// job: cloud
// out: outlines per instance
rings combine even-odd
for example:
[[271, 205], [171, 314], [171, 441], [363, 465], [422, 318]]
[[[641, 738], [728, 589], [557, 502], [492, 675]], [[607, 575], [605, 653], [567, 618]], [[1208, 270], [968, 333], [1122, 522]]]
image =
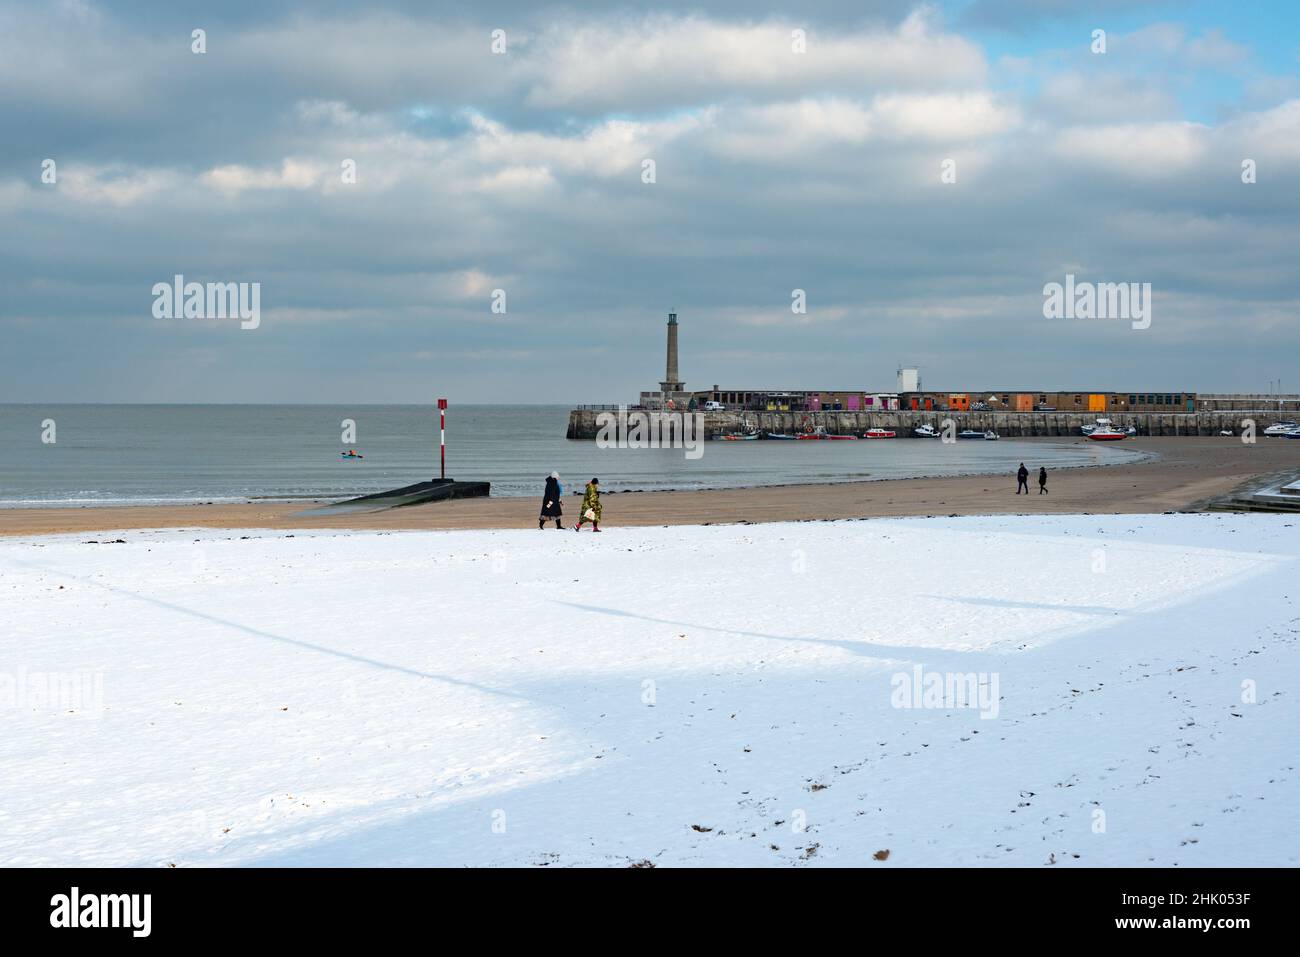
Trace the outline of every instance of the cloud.
[[[724, 23], [700, 17], [654, 16], [631, 22], [593, 23], [575, 28], [570, 23], [549, 28], [532, 43], [523, 73], [531, 79], [525, 103], [536, 108], [649, 109], [713, 102], [737, 95], [781, 99], [834, 86], [868, 89], [931, 89], [981, 83], [987, 68], [980, 48], [960, 37], [943, 31], [932, 11], [923, 7], [895, 28], [818, 31], [795, 19], [752, 24]], [[795, 30], [805, 31], [806, 52], [793, 52]]]
[[73, 163], [57, 168], [56, 195], [80, 203], [128, 206], [155, 199], [177, 188], [184, 178], [174, 170], [153, 168], [129, 168], [118, 164], [103, 166]]
[[[1114, 374], [1224, 388], [1295, 356], [1300, 331], [1283, 321], [1300, 297], [1292, 258], [1300, 236], [1300, 89], [1260, 72], [1251, 48], [1234, 29], [1158, 22], [1113, 37], [1106, 57], [1038, 42], [989, 62], [982, 44], [928, 8], [888, 3], [879, 18], [820, 2], [795, 15], [742, 5], [684, 4], [651, 15], [500, 4], [489, 14], [397, 2], [359, 10], [329, 3], [272, 10], [245, 3], [207, 9], [209, 53], [190, 54], [187, 33], [199, 7], [166, 8], [150, 19], [126, 7], [0, 7], [0, 121], [8, 136], [0, 156], [0, 314], [7, 332], [1, 400], [157, 398], [180, 386], [188, 399], [247, 401], [343, 397], [382, 402], [423, 398], [432, 380], [469, 400], [598, 401], [631, 397], [662, 375], [662, 314], [675, 307], [682, 319], [683, 372], [692, 384], [888, 386], [898, 356], [925, 357], [927, 379], [967, 385], [972, 370], [1011, 383], [1026, 365], [1094, 379], [1099, 343]], [[1099, 280], [1152, 281], [1159, 307], [1148, 341], [1108, 340], [1116, 331], [1041, 322], [1041, 286], [1071, 268]], [[254, 333], [205, 331], [150, 321], [148, 288], [178, 272], [203, 281], [262, 281], [264, 324]], [[511, 52], [491, 54], [490, 29], [505, 24]], [[41, 158], [58, 160], [58, 184], [40, 183]], [[507, 291], [508, 314], [492, 315], [488, 301], [495, 288]], [[1188, 107], [1188, 90], [1209, 89], [1213, 109]], [[1259, 183], [1240, 183], [1241, 159], [1258, 161]], [[807, 290], [808, 314], [790, 313], [791, 289]], [[940, 182], [940, 161], [956, 160], [957, 183]], [[793, 29], [807, 29], [807, 53], [790, 51]], [[356, 161], [356, 183], [341, 180], [342, 161]], [[655, 182], [642, 181], [643, 160], [656, 161]], [[492, 357], [514, 362], [503, 376]]]
[[1054, 152], [1063, 162], [1094, 166], [1122, 176], [1148, 179], [1168, 177], [1169, 173], [1190, 169], [1204, 161], [1210, 146], [1209, 128], [1189, 122], [1146, 123], [1066, 128], [1057, 134], [1054, 144]]
[[317, 163], [286, 158], [277, 169], [256, 169], [236, 164], [221, 166], [205, 171], [199, 178], [200, 182], [227, 194], [233, 194], [248, 190], [276, 190], [280, 189], [307, 190], [318, 186], [324, 178], [325, 170]]

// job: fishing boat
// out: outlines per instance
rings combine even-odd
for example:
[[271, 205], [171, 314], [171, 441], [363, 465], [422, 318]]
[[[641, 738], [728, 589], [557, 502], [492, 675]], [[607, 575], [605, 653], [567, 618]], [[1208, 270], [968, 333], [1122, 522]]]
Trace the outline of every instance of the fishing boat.
[[985, 437], [985, 432], [977, 430], [966, 429], [961, 431], [957, 434], [957, 439], [978, 439], [983, 440]]
[[1270, 437], [1289, 437], [1300, 428], [1294, 421], [1285, 421], [1273, 424], [1263, 430], [1263, 435]]
[[759, 439], [759, 433], [730, 433], [723, 436], [723, 439], [727, 441], [751, 441]]
[[997, 431], [989, 430], [984, 433], [983, 437], [987, 441], [995, 441], [1001, 439]]
[[797, 436], [790, 434], [770, 433], [766, 433], [764, 438], [774, 440], [795, 440]]
[[863, 438], [868, 439], [891, 439], [896, 437], [896, 432], [894, 431], [881, 428], [871, 428], [864, 433]]
[[1093, 424], [1080, 426], [1080, 430], [1083, 435], [1088, 436], [1099, 429], [1110, 429], [1112, 425], [1110, 418], [1097, 418]]
[[1088, 436], [1091, 440], [1098, 441], [1112, 441], [1121, 440], [1126, 437], [1126, 433], [1108, 426], [1105, 428], [1098, 428], [1091, 432]]
[[917, 437], [927, 438], [934, 437], [940, 437], [940, 433], [932, 426], [928, 424], [924, 424], [914, 428], [914, 435]]

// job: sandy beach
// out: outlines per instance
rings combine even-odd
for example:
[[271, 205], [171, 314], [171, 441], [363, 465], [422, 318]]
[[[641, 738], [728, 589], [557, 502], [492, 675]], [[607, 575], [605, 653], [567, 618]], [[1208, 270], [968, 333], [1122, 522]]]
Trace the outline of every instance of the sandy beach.
[[[690, 525], [718, 523], [818, 520], [885, 516], [1104, 513], [1155, 513], [1188, 510], [1259, 475], [1300, 466], [1300, 443], [1268, 438], [1249, 446], [1228, 437], [1149, 437], [1125, 441], [1125, 446], [1154, 454], [1151, 459], [1128, 465], [1056, 470], [1049, 475], [1049, 495], [1039, 495], [1032, 476], [1030, 497], [1014, 495], [1018, 453], [1009, 446], [1006, 474], [679, 492], [605, 493], [603, 522], [608, 526]], [[304, 515], [317, 504], [283, 503], [29, 509], [0, 509], [0, 535], [8, 536], [183, 527], [226, 528], [423, 530], [489, 528], [528, 528], [536, 523], [539, 502], [531, 498], [485, 498], [402, 508], [383, 512], [325, 516]], [[576, 520], [579, 498], [566, 495], [566, 521]], [[570, 489], [580, 488], [587, 476], [567, 476]]]

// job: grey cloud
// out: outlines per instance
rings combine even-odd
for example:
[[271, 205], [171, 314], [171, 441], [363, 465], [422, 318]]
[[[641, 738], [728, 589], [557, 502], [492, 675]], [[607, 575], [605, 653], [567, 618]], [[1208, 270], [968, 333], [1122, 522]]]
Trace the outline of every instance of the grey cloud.
[[[876, 85], [833, 74], [817, 89], [779, 84], [666, 85], [648, 102], [620, 112], [581, 97], [530, 103], [538, 77], [525, 57], [508, 69], [459, 58], [460, 34], [412, 5], [390, 8], [422, 30], [386, 30], [368, 11], [347, 30], [349, 7], [267, 13], [235, 4], [213, 21], [242, 41], [195, 75], [189, 52], [156, 56], [159, 33], [185, 23], [186, 10], [143, 25], [105, 15], [83, 62], [38, 46], [24, 54], [46, 71], [0, 101], [0, 122], [17, 133], [0, 160], [0, 325], [6, 374], [0, 400], [423, 401], [434, 383], [467, 401], [619, 401], [658, 380], [665, 311], [682, 315], [683, 374], [690, 385], [887, 386], [900, 359], [920, 362], [935, 385], [1008, 387], [1040, 384], [1243, 388], [1294, 369], [1297, 286], [1291, 256], [1297, 241], [1297, 115], [1281, 108], [1181, 134], [1151, 123], [1155, 108], [1058, 117], [982, 75], [956, 85], [893, 83], [908, 95], [981, 96], [1007, 112], [1007, 123], [970, 124], [932, 100], [880, 110]], [[1041, 317], [1041, 285], [1077, 265], [1090, 279], [1152, 281], [1158, 301], [1152, 330], [1048, 322]], [[193, 279], [261, 281], [265, 319], [261, 329], [151, 319], [149, 287], [180, 272]], [[57, 48], [84, 35], [38, 23], [26, 36]], [[1259, 184], [1242, 186], [1237, 167], [1245, 150], [1262, 164]], [[1138, 77], [1137, 103], [1168, 102], [1158, 80]], [[59, 186], [38, 183], [40, 158], [60, 158]], [[487, 293], [499, 284], [510, 296], [507, 316], [492, 316]], [[790, 291], [808, 290], [807, 322], [789, 313]], [[939, 184], [939, 162], [957, 159], [958, 185]], [[341, 185], [338, 162], [357, 159], [359, 183]], [[544, 12], [531, 21], [539, 37], [561, 21]], [[640, 162], [654, 157], [659, 181], [642, 184]], [[751, 23], [752, 15], [721, 11], [717, 24]], [[896, 28], [908, 11], [893, 6], [880, 21]]]

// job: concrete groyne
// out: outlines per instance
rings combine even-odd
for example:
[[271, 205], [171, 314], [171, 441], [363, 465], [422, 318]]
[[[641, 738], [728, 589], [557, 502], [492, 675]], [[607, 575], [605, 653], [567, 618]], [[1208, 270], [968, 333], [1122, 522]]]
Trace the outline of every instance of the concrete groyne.
[[[1025, 437], [1080, 436], [1080, 426], [1094, 424], [1099, 416], [1108, 417], [1118, 428], [1134, 427], [1140, 435], [1165, 436], [1194, 435], [1214, 436], [1227, 429], [1239, 435], [1247, 420], [1253, 420], [1257, 434], [1270, 425], [1288, 418], [1273, 411], [1228, 411], [1185, 413], [967, 412], [896, 411], [892, 412], [815, 412], [733, 411], [704, 413], [705, 437], [735, 432], [797, 433], [820, 427], [830, 434], [861, 434], [870, 427], [895, 430], [900, 438], [913, 436], [913, 430], [924, 423], [941, 430], [944, 419], [952, 419], [957, 429], [992, 430], [1004, 437]], [[579, 408], [570, 411], [566, 438], [595, 440], [600, 429], [601, 415], [618, 413], [615, 408]]]

